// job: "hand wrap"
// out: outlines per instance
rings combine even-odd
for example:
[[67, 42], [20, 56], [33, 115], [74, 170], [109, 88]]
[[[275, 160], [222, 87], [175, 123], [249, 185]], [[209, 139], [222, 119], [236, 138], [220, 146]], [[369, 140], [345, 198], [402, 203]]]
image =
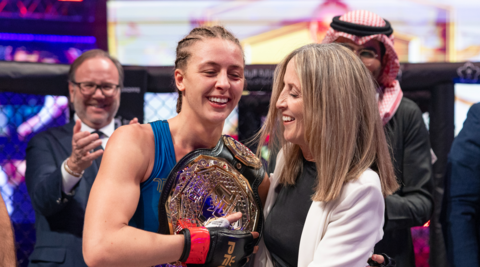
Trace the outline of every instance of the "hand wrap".
[[249, 256], [252, 254], [255, 244], [255, 240], [250, 232], [237, 230], [230, 230], [220, 227], [207, 228], [201, 227], [194, 227], [181, 230], [185, 237], [185, 246], [180, 261], [186, 263], [190, 266], [194, 266], [198, 264], [208, 267], [220, 267], [218, 266], [240, 267], [245, 265]]

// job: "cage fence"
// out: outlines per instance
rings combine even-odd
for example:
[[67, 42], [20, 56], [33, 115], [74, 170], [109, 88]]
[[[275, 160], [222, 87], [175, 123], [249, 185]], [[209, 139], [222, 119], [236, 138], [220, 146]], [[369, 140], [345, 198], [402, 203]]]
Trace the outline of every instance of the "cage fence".
[[28, 257], [33, 249], [35, 242], [35, 231], [34, 227], [35, 217], [34, 213], [25, 183], [25, 171], [26, 167], [25, 156], [26, 145], [32, 136], [50, 127], [60, 126], [64, 124], [68, 121], [68, 101], [66, 97], [60, 96], [25, 94], [21, 94], [6, 92], [0, 94], [0, 191], [4, 200], [14, 228], [17, 250], [17, 255], [19, 266], [27, 266], [28, 262]]

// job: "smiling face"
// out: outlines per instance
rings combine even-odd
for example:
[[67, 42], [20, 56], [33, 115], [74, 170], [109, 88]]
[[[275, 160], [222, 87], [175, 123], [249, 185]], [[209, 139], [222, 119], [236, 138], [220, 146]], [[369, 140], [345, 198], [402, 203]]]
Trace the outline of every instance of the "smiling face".
[[276, 103], [276, 107], [281, 112], [284, 128], [283, 136], [285, 140], [301, 147], [304, 152], [307, 146], [304, 136], [305, 129], [304, 124], [303, 98], [300, 80], [295, 70], [295, 58], [292, 58], [287, 65], [284, 77], [284, 87]]
[[[112, 120], [118, 110], [120, 102], [120, 90], [118, 90], [110, 97], [105, 97], [99, 88], [97, 89], [93, 95], [89, 96], [83, 95], [78, 86], [70, 82], [69, 86], [70, 96], [70, 100], [74, 107], [76, 113], [83, 123], [94, 129], [99, 129], [109, 124]], [[84, 82], [92, 82], [96, 84], [108, 83], [119, 84], [119, 73], [113, 62], [107, 58], [101, 57], [95, 57], [86, 60], [79, 66], [75, 73], [75, 82], [79, 83]]]
[[[343, 45], [356, 53], [360, 58], [369, 71], [371, 72], [373, 77], [378, 81], [382, 70], [381, 57], [381, 50], [379, 41], [373, 39], [369, 41], [362, 45], [355, 44], [352, 40], [344, 37], [340, 37], [335, 40], [335, 42]], [[370, 58], [365, 58], [358, 54], [360, 50], [366, 50], [374, 52], [376, 55], [376, 57]]]
[[175, 69], [175, 77], [177, 88], [183, 93], [182, 112], [187, 116], [192, 116], [204, 124], [214, 125], [223, 124], [225, 120], [237, 104], [241, 96], [244, 86], [244, 67], [243, 54], [240, 47], [236, 44], [230, 41], [217, 38], [212, 38], [198, 41], [189, 48], [191, 55], [187, 62], [185, 69]]

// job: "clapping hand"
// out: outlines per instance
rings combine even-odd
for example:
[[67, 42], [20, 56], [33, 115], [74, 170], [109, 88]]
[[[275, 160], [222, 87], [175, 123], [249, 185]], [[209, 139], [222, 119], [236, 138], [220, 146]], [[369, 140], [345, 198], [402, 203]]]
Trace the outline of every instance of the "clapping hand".
[[73, 129], [72, 146], [72, 152], [67, 162], [68, 167], [74, 172], [80, 173], [90, 166], [95, 159], [99, 157], [103, 154], [103, 149], [91, 151], [102, 144], [102, 142], [97, 133], [91, 134], [90, 132], [86, 131], [81, 132], [81, 121], [77, 120]]

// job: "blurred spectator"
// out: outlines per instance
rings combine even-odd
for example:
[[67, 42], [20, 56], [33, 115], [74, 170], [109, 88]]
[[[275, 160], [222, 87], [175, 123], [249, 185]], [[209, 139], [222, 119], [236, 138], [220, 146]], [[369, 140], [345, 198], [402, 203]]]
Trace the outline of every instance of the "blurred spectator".
[[0, 195], [0, 241], [1, 239], [0, 246], [0, 266], [5, 267], [16, 267], [16, 258], [15, 251], [14, 238], [9, 216], [1, 194]]
[[415, 257], [410, 228], [416, 226], [422, 226], [429, 220], [433, 209], [432, 184], [432, 169], [429, 136], [423, 120], [421, 111], [413, 101], [404, 98], [399, 83], [396, 79], [400, 66], [397, 54], [394, 49], [393, 42], [393, 29], [388, 21], [369, 11], [359, 10], [347, 13], [341, 16], [334, 17], [323, 43], [329, 43], [334, 42], [342, 44], [356, 53], [371, 72], [378, 85], [378, 107], [388, 141], [391, 149], [395, 172], [400, 188], [395, 194], [386, 197], [386, 206], [384, 232], [384, 237], [375, 247], [374, 253], [386, 253], [397, 261], [397, 267], [415, 266]]
[[86, 52], [78, 58], [71, 66], [69, 74], [69, 84], [70, 100], [75, 112], [75, 120], [61, 127], [51, 128], [33, 137], [28, 145], [26, 158], [27, 164], [25, 179], [36, 217], [36, 228], [37, 240], [34, 251], [30, 257], [30, 266], [82, 266], [86, 266], [82, 253], [82, 238], [84, 214], [89, 193], [99, 168], [103, 148], [114, 130], [114, 116], [118, 110], [120, 99], [120, 89], [123, 83], [123, 70], [119, 62], [111, 57], [105, 52], [97, 49]]
[[14, 53], [13, 58], [14, 61], [23, 62], [38, 62], [39, 60], [40, 52], [38, 51], [32, 51], [31, 53], [24, 47], [20, 47], [16, 49]]
[[442, 212], [442, 224], [446, 246], [448, 259], [452, 267], [476, 266], [480, 266], [480, 152], [480, 102], [470, 108], [462, 129], [453, 142], [448, 158], [447, 173], [445, 183], [444, 205]]

